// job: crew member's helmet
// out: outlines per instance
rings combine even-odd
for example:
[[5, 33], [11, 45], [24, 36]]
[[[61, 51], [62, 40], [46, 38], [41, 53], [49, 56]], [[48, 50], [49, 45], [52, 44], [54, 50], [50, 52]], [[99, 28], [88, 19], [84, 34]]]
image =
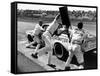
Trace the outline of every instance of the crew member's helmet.
[[43, 25], [43, 21], [39, 21], [39, 25], [42, 26]]
[[81, 22], [79, 22], [77, 26], [80, 30], [81, 29], [83, 28], [83, 23]]

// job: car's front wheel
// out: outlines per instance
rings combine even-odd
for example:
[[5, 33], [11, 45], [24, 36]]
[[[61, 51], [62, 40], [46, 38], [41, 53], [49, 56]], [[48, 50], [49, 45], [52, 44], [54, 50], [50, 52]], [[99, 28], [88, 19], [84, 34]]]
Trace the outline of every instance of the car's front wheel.
[[62, 44], [58, 42], [57, 41], [54, 45], [53, 51], [55, 56], [59, 59], [65, 61], [67, 60], [69, 52], [68, 54], [68, 52]]

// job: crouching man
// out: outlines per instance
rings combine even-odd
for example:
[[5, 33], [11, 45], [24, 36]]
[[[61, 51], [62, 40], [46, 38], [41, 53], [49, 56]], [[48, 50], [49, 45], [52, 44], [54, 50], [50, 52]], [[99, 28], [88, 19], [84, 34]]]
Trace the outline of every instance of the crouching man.
[[42, 21], [39, 21], [39, 24], [36, 25], [34, 29], [33, 34], [32, 34], [34, 37], [32, 42], [25, 47], [30, 47], [32, 45], [37, 44], [36, 48], [34, 52], [35, 52], [39, 49], [42, 44], [43, 41], [41, 36], [44, 30], [42, 27], [43, 23]]

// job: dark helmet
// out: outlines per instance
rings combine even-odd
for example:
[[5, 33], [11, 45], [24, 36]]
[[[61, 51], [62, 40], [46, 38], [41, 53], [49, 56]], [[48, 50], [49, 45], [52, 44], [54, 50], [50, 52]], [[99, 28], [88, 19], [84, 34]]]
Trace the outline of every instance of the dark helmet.
[[42, 26], [43, 25], [43, 21], [39, 21], [39, 25]]
[[83, 23], [81, 22], [79, 22], [77, 26], [80, 30], [81, 29], [83, 28]]

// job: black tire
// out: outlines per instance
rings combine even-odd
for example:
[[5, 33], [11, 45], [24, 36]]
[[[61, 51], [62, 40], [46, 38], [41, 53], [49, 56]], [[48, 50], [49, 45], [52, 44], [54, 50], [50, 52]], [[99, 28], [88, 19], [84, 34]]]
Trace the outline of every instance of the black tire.
[[[29, 43], [33, 42], [34, 40], [33, 39], [33, 35], [32, 37], [29, 33], [27, 36], [27, 38]], [[37, 46], [38, 43], [36, 41], [33, 45], [32, 43], [33, 46]]]
[[28, 41], [31, 42], [33, 41], [33, 37], [29, 34], [27, 36]]
[[68, 57], [69, 53], [68, 52], [64, 47], [62, 44], [57, 42], [57, 43], [54, 44], [53, 52], [55, 56], [59, 59], [63, 61], [66, 61]]

